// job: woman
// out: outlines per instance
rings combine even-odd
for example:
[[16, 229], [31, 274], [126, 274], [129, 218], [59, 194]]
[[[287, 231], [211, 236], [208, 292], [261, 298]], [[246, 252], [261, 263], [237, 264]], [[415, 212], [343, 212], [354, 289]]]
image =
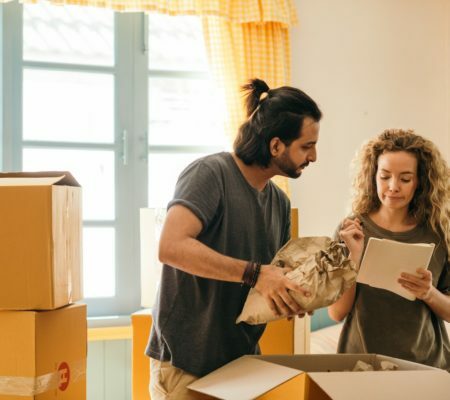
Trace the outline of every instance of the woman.
[[428, 269], [417, 269], [417, 275], [402, 273], [398, 280], [399, 284], [416, 296], [416, 301], [410, 301], [389, 291], [358, 283], [346, 291], [340, 299], [328, 309], [331, 318], [339, 322], [347, 317], [339, 340], [338, 353], [378, 353], [450, 370], [450, 343], [443, 321], [450, 321], [450, 264], [449, 259], [450, 237], [450, 171], [445, 161], [434, 144], [411, 131], [387, 130], [363, 147], [359, 157], [359, 167], [354, 183], [353, 211], [356, 218], [345, 220], [340, 231], [341, 235], [350, 229], [363, 230], [365, 245], [370, 237], [383, 238], [409, 243], [435, 243], [435, 250]]

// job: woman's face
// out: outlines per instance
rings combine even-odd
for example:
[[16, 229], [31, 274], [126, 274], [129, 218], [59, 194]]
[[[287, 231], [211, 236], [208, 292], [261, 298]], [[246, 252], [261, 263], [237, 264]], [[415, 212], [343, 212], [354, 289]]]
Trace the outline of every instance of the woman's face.
[[390, 209], [397, 210], [408, 209], [409, 204], [413, 198], [418, 184], [417, 169], [417, 159], [413, 154], [403, 151], [387, 152], [380, 155], [378, 159], [378, 168], [376, 174], [377, 195], [381, 203], [381, 207], [386, 207]]

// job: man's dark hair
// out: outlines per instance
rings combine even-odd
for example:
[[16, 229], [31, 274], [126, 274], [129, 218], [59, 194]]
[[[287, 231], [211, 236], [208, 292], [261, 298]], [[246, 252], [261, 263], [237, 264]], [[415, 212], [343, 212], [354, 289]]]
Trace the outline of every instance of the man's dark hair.
[[253, 79], [241, 88], [246, 94], [247, 121], [240, 126], [238, 134], [234, 142], [234, 150], [237, 156], [247, 165], [256, 164], [265, 167], [269, 166], [271, 158], [269, 143], [274, 137], [278, 137], [287, 146], [300, 137], [304, 117], [310, 117], [316, 122], [320, 121], [322, 114], [316, 103], [306, 93], [293, 87], [285, 86], [274, 89], [270, 89], [264, 81], [259, 79]]

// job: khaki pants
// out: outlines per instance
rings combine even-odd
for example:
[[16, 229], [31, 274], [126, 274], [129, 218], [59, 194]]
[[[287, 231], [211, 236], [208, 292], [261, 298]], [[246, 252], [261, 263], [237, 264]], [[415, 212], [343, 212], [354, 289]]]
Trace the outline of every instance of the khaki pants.
[[150, 392], [151, 400], [176, 400], [180, 399], [184, 400], [199, 399], [207, 398], [199, 394], [186, 388], [191, 383], [198, 379], [198, 378], [182, 370], [172, 366], [170, 362], [160, 361], [150, 358], [150, 384], [149, 388]]

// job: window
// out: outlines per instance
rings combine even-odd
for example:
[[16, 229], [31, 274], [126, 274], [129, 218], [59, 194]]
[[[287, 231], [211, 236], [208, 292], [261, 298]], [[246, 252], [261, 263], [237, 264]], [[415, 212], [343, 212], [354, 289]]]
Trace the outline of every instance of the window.
[[[176, 17], [150, 13], [149, 18], [148, 48], [149, 74], [148, 80], [149, 94], [148, 111], [149, 115], [148, 138], [149, 150], [148, 177], [148, 203], [151, 208], [164, 207], [172, 195], [171, 191], [181, 170], [190, 162], [209, 151], [226, 146], [222, 125], [223, 117], [220, 111], [224, 109], [223, 104], [218, 103], [216, 94], [207, 73], [208, 68], [202, 34], [201, 19], [192, 16]], [[166, 186], [164, 182], [171, 182]]]
[[71, 6], [57, 6], [45, 3], [22, 5], [15, 2], [1, 5], [2, 95], [2, 170], [70, 170], [83, 187], [83, 256], [84, 294], [90, 315], [129, 314], [140, 307], [139, 229], [139, 207], [164, 208], [172, 196], [177, 176], [186, 165], [197, 157], [224, 149], [226, 145], [222, 126], [224, 106], [219, 101], [209, 76], [200, 19], [192, 16], [172, 17], [157, 14], [115, 13], [109, 10]]

